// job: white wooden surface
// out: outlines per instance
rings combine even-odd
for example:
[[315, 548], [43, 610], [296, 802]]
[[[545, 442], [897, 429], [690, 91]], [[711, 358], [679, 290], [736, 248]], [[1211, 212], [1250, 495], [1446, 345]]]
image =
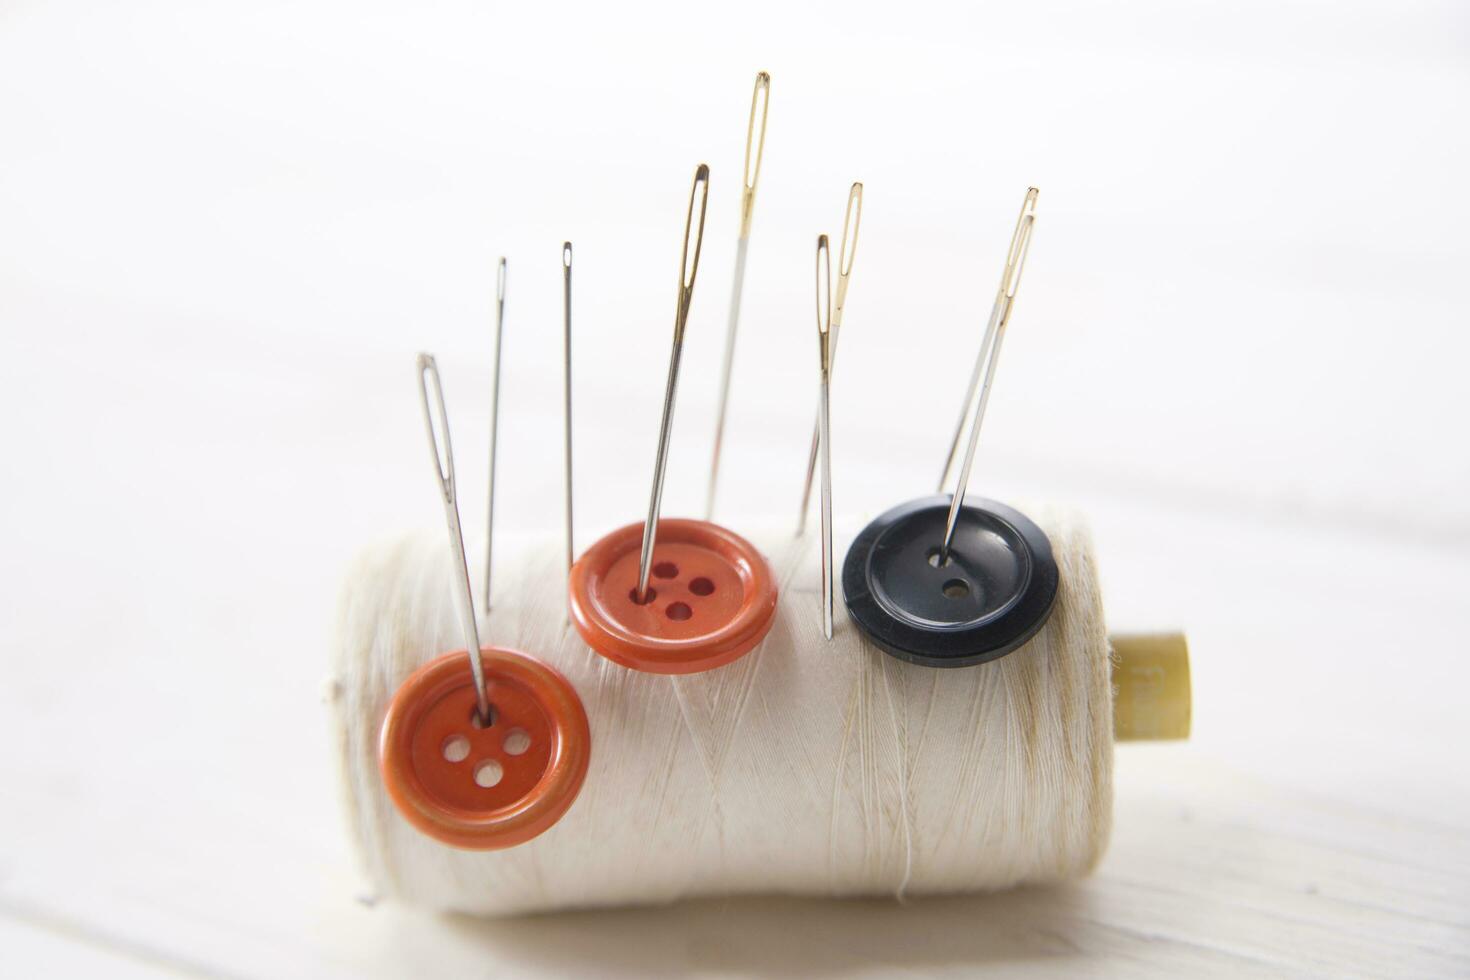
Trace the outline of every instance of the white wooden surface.
[[[1470, 974], [1470, 467], [1467, 388], [1470, 18], [1457, 3], [941, 7], [742, 5], [647, 10], [448, 4], [0, 4], [0, 707], [0, 975], [782, 975], [1452, 976]], [[483, 486], [490, 263], [511, 256], [502, 519], [556, 534], [559, 243], [577, 243], [579, 544], [639, 512], [652, 450], [685, 187], [697, 159], [715, 170], [709, 245], [696, 296], [668, 497], [670, 513], [699, 506], [737, 208], [736, 187], [749, 81], [758, 66], [774, 73], [772, 120], [746, 297], [722, 518], [785, 513], [794, 506], [811, 404], [810, 245], [817, 230], [838, 231], [847, 182], [863, 178], [868, 200], [834, 405], [838, 509], [861, 514], [929, 489], [979, 328], [1011, 219], [1027, 182], [1042, 186], [1041, 223], [976, 475], [982, 493], [1073, 502], [1093, 518], [1115, 627], [1187, 626], [1193, 639], [1197, 729], [1191, 743], [1119, 750], [1115, 841], [1096, 877], [1064, 889], [893, 905], [752, 899], [486, 923], [363, 905], [339, 819], [319, 694], [338, 573], [373, 536], [437, 520], [412, 383], [412, 351], [440, 353], [467, 487]]]

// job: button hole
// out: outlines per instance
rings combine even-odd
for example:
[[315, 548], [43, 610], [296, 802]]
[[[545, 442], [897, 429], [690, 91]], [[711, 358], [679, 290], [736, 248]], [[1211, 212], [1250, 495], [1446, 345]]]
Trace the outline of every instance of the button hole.
[[503, 738], [502, 747], [507, 754], [513, 756], [519, 756], [528, 751], [532, 743], [531, 735], [522, 728], [514, 728]]
[[470, 751], [470, 741], [462, 735], [453, 735], [446, 739], [442, 746], [442, 754], [444, 759], [452, 763], [457, 763], [466, 759]]
[[492, 759], [486, 759], [477, 764], [474, 771], [474, 780], [477, 785], [483, 788], [492, 788], [502, 780], [504, 774], [502, 765], [497, 761]]
[[970, 587], [965, 581], [958, 579], [950, 579], [943, 584], [942, 589], [944, 596], [951, 598], [962, 598], [966, 596], [970, 593]]

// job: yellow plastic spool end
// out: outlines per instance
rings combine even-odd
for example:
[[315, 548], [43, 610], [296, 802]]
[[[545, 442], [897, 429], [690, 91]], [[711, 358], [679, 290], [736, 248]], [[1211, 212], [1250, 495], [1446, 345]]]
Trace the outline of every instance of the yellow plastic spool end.
[[1112, 680], [1114, 700], [1114, 733], [1116, 741], [1171, 740], [1189, 738], [1191, 723], [1191, 687], [1187, 639], [1182, 632], [1118, 634], [1110, 637], [1112, 652]]

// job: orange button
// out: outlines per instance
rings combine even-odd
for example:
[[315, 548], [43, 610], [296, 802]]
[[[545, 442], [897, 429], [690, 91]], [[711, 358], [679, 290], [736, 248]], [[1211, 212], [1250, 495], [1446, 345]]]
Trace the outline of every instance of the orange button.
[[683, 519], [662, 519], [658, 524], [649, 583], [651, 598], [641, 605], [636, 600], [643, 523], [626, 526], [597, 541], [573, 566], [569, 584], [571, 609], [577, 628], [589, 646], [612, 661], [638, 670], [668, 674], [696, 673], [726, 664], [747, 653], [764, 638], [774, 619], [777, 601], [776, 582], [767, 562], [749, 542], [726, 529], [707, 522]]
[[418, 829], [446, 844], [467, 849], [502, 849], [526, 842], [553, 826], [577, 798], [588, 768], [591, 732], [579, 695], [561, 674], [530, 656], [506, 649], [484, 648], [482, 661], [493, 721], [481, 727], [473, 676], [465, 651], [449, 653], [422, 666], [402, 684], [389, 706], [380, 735], [380, 770], [390, 797], [403, 815]]

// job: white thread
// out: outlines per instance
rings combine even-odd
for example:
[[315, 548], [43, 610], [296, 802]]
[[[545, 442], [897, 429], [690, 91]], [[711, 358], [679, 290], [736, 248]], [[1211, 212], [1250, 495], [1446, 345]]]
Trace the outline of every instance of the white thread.
[[566, 622], [564, 572], [556, 547], [497, 536], [498, 603], [481, 625], [483, 642], [530, 652], [561, 671], [579, 691], [593, 730], [592, 764], [579, 799], [558, 824], [532, 842], [503, 851], [478, 852], [450, 849], [411, 829], [386, 798], [377, 770], [377, 734], [389, 698], [414, 667], [460, 645], [442, 533], [425, 532], [367, 551], [350, 570], [340, 607], [332, 706], [351, 834], [377, 892], [428, 907], [478, 914], [663, 901], [694, 895], [764, 892], [822, 895], [891, 895], [990, 890], [1084, 875], [1100, 858], [1110, 828], [1112, 725], [1107, 643], [1091, 550], [1084, 528], [1065, 517], [1033, 512], [1051, 539], [1062, 575], [1062, 589], [1049, 624], [1021, 650], [982, 667], [938, 671], [896, 661], [862, 640], [839, 605], [833, 642], [822, 639], [815, 539], [793, 542], [788, 533], [752, 538], [772, 562], [782, 591], [777, 620], [759, 649], [716, 671], [674, 678], [625, 670], [590, 652]]
[[907, 730], [899, 727], [885, 660], [880, 663], [890, 718], [893, 726], [895, 740], [905, 751], [899, 755], [899, 800], [901, 812], [901, 819], [900, 823], [904, 839], [905, 859], [903, 876], [894, 892], [895, 898], [902, 902], [912, 870], [912, 835], [908, 807], [909, 784], [906, 771], [905, 756], [907, 749]]

